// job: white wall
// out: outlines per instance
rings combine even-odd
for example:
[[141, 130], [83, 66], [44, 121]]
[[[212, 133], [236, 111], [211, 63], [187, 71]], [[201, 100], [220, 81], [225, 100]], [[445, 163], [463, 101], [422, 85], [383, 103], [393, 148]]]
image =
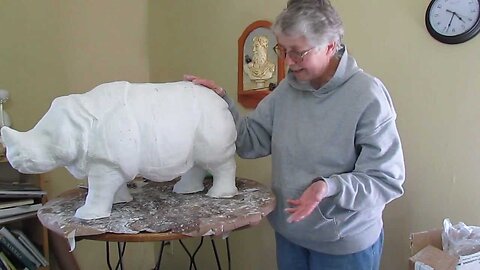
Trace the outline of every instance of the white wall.
[[[473, 225], [480, 223], [476, 208], [480, 201], [476, 169], [480, 159], [480, 110], [476, 104], [480, 97], [480, 76], [476, 75], [480, 68], [479, 53], [480, 37], [460, 45], [447, 45], [439, 43], [430, 37], [424, 25], [424, 17], [429, 1], [397, 0], [372, 1], [331, 0], [344, 20], [346, 31], [345, 41], [351, 54], [356, 57], [361, 67], [382, 79], [387, 86], [394, 100], [398, 115], [397, 122], [403, 143], [407, 168], [406, 193], [402, 198], [391, 203], [385, 210], [385, 222], [386, 240], [383, 261], [383, 269], [405, 269], [409, 252], [409, 233], [442, 226], [442, 220], [447, 217]], [[273, 20], [278, 12], [283, 8], [285, 1], [266, 1], [260, 4], [256, 1], [203, 1], [195, 3], [177, 1], [165, 4], [165, 9], [171, 11], [163, 20], [173, 21], [184, 13], [188, 14], [188, 20], [176, 20], [176, 24], [162, 30], [175, 38], [175, 46], [184, 52], [184, 57], [163, 55], [162, 61], [175, 63], [175, 69], [169, 69], [169, 74], [178, 78], [185, 72], [196, 73], [216, 80], [234, 96], [236, 83], [236, 41], [245, 26], [257, 19]], [[269, 159], [259, 161], [239, 160], [241, 174], [268, 183], [270, 175]], [[156, 68], [152, 73], [152, 78], [163, 78]], [[274, 249], [273, 240], [266, 249]], [[189, 36], [183, 32], [188, 29]]]
[[[113, 80], [150, 81], [179, 80], [184, 73], [194, 73], [213, 79], [226, 88], [231, 96], [236, 96], [237, 56], [237, 40], [245, 27], [255, 20], [264, 19], [273, 21], [277, 13], [284, 7], [286, 0], [245, 1], [223, 0], [134, 1], [123, 0], [87, 1], [0, 1], [0, 87], [10, 90], [11, 98], [6, 107], [16, 128], [23, 130], [31, 128], [45, 112], [54, 97], [74, 92], [83, 92], [100, 83]], [[480, 100], [479, 57], [480, 36], [461, 45], [444, 45], [432, 39], [424, 27], [424, 16], [429, 0], [394, 0], [372, 1], [331, 0], [345, 21], [347, 47], [364, 69], [382, 79], [389, 89], [397, 109], [399, 130], [403, 141], [407, 169], [406, 194], [385, 209], [385, 224], [386, 240], [382, 270], [406, 269], [409, 247], [409, 233], [441, 226], [443, 218], [447, 217], [470, 224], [480, 224], [480, 219], [476, 206], [480, 204], [479, 183], [476, 170], [480, 159], [480, 111], [476, 102]], [[275, 269], [273, 233], [266, 222], [257, 227], [234, 233], [231, 237], [234, 269]], [[75, 253], [83, 269], [105, 269], [105, 262], [99, 258], [105, 253], [103, 242], [80, 241]], [[127, 250], [127, 269], [149, 269], [159, 248], [150, 244], [131, 244]], [[259, 160], [238, 160], [239, 175], [258, 180], [268, 186], [270, 179], [270, 158]], [[50, 197], [55, 196], [78, 183], [61, 168], [47, 175]], [[174, 254], [165, 259], [168, 266], [177, 268], [183, 258], [179, 245], [173, 244]], [[198, 268], [212, 269], [212, 255], [210, 249], [204, 249]]]
[[390, 91], [395, 102], [398, 115], [398, 124], [403, 143], [407, 169], [406, 192], [403, 198], [392, 203], [385, 212], [386, 235], [386, 247], [384, 259], [384, 269], [402, 269], [405, 265], [405, 258], [408, 254], [408, 237], [410, 232], [424, 230], [434, 227], [441, 227], [443, 218], [449, 217], [455, 222], [462, 221], [471, 225], [479, 225], [480, 217], [475, 209], [480, 203], [478, 173], [477, 167], [480, 160], [480, 109], [476, 104], [480, 97], [480, 78], [477, 73], [480, 68], [479, 56], [480, 36], [466, 43], [457, 45], [444, 45], [430, 37], [425, 27], [424, 18], [429, 1], [374, 1], [370, 0], [358, 2], [338, 0], [334, 1], [345, 21], [347, 31], [346, 40], [360, 64], [367, 70], [383, 79]]

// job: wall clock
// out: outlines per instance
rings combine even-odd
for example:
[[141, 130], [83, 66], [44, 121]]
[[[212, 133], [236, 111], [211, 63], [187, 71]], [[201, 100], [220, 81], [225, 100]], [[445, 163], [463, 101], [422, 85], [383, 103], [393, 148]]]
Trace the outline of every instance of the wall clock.
[[469, 40], [475, 36], [480, 32], [480, 0], [432, 0], [427, 9], [425, 16], [425, 22], [428, 31], [432, 37], [441, 42], [448, 44], [455, 44], [462, 43]]

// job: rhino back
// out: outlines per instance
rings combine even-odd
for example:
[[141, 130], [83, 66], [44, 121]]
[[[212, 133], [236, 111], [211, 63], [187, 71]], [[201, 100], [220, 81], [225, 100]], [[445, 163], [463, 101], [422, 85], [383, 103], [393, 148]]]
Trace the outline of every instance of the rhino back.
[[[127, 84], [123, 91], [114, 92], [116, 96], [110, 99], [116, 102], [108, 112], [103, 112], [92, 128], [91, 143], [89, 149], [89, 158], [95, 162], [107, 162], [118, 166], [128, 179], [138, 174], [149, 176], [164, 177], [169, 178], [173, 174], [178, 175], [189, 169], [192, 165], [191, 151], [199, 114], [198, 110], [194, 103], [194, 98], [188, 90], [176, 84], [165, 83], [159, 84], [141, 83], [139, 84]], [[112, 96], [110, 94], [103, 97]]]
[[194, 162], [211, 163], [233, 156], [235, 149], [234, 145], [236, 134], [234, 123], [225, 101], [209, 90], [188, 82], [158, 83], [141, 83], [133, 84], [126, 82], [114, 82], [101, 85], [87, 93], [78, 95], [71, 95], [78, 105], [92, 118], [88, 141], [86, 171], [91, 166], [98, 164], [119, 168], [126, 178], [132, 178], [139, 174], [148, 177], [167, 180], [182, 174], [192, 167]]

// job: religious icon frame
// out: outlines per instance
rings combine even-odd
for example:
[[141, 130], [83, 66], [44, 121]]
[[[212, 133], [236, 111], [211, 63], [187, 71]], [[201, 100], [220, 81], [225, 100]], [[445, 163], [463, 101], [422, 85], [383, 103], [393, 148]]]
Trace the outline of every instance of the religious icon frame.
[[[276, 55], [273, 49], [276, 43], [276, 38], [271, 29], [272, 23], [266, 20], [257, 20], [246, 27], [242, 34], [238, 40], [238, 84], [237, 95], [238, 101], [243, 107], [251, 109], [256, 107], [259, 102], [272, 91], [285, 76], [285, 67], [284, 60]], [[246, 65], [252, 61], [250, 54], [253, 50], [253, 46], [252, 42], [253, 38], [260, 36], [268, 38], [267, 59], [273, 63], [275, 69], [270, 79], [264, 80], [263, 85], [253, 82], [246, 73]]]

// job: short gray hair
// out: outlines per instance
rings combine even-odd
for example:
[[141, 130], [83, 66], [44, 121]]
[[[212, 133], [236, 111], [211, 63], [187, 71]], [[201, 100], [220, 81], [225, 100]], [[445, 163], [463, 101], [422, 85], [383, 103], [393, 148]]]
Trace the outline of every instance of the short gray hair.
[[341, 47], [341, 42], [344, 32], [343, 24], [340, 17], [328, 0], [289, 0], [287, 3], [287, 8], [282, 11], [277, 17], [275, 22], [272, 27], [273, 33], [289, 36], [304, 36], [312, 46], [323, 46], [333, 41], [337, 44], [337, 49]]

